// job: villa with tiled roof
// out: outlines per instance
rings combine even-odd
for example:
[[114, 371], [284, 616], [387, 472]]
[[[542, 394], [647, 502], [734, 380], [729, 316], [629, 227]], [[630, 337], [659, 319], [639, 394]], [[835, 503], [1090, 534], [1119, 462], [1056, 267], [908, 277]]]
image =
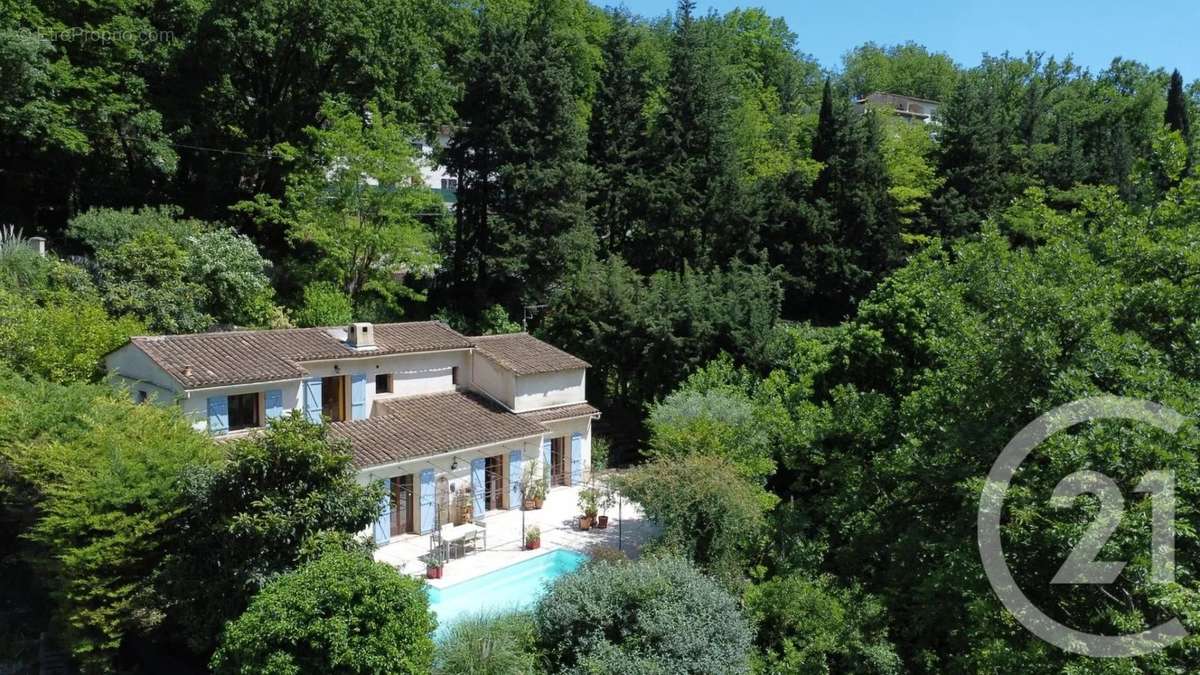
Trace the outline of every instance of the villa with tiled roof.
[[590, 470], [592, 422], [600, 413], [585, 400], [586, 362], [526, 333], [467, 337], [437, 321], [384, 324], [356, 323], [346, 327], [232, 331], [182, 335], [135, 337], [105, 358], [113, 382], [128, 389], [137, 401], [180, 406], [195, 428], [221, 438], [234, 438], [265, 427], [268, 421], [295, 409], [312, 421], [328, 423], [331, 436], [347, 440], [361, 481], [383, 481], [389, 495], [385, 511], [374, 527], [375, 541], [382, 544], [407, 534], [427, 533], [447, 518], [447, 510], [468, 504], [473, 517], [521, 506], [523, 485], [531, 477], [547, 477], [551, 488], [582, 483]]

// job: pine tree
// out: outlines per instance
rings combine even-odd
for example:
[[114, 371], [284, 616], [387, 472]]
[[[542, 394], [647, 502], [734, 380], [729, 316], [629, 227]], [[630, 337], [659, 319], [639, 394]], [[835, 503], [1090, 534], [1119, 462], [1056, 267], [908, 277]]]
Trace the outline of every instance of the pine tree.
[[794, 282], [787, 303], [790, 317], [838, 320], [851, 310], [900, 259], [900, 222], [888, 190], [890, 186], [881, 147], [879, 124], [874, 112], [859, 113], [845, 104], [831, 103], [824, 124], [818, 126], [817, 136], [824, 134], [825, 163], [806, 203], [800, 210], [800, 239], [792, 254], [788, 268]]
[[646, 131], [642, 112], [649, 86], [645, 76], [630, 59], [640, 40], [625, 11], [615, 10], [610, 13], [611, 30], [602, 50], [603, 68], [590, 122], [588, 150], [589, 163], [596, 171], [596, 179], [589, 203], [601, 250], [608, 254], [622, 252], [635, 219], [644, 215], [645, 184], [640, 169]]
[[481, 15], [478, 48], [466, 58], [467, 86], [459, 110], [461, 125], [447, 153], [447, 164], [459, 179], [452, 277], [456, 309], [472, 316], [497, 300], [514, 311], [521, 302], [539, 302], [562, 274], [593, 255], [593, 238], [584, 202], [590, 173], [585, 163], [586, 134], [578, 114], [577, 79], [566, 37], [557, 29], [562, 21], [556, 0], [539, 0], [528, 18], [516, 19], [486, 11]]
[[647, 217], [629, 247], [629, 260], [644, 273], [663, 268], [681, 270], [686, 266], [705, 267], [748, 256], [757, 244], [755, 203], [739, 179], [736, 149], [732, 138], [730, 88], [725, 71], [700, 24], [693, 18], [694, 1], [681, 0], [675, 22], [670, 53], [671, 61], [661, 110], [653, 124], [649, 145], [651, 153], [647, 160]]

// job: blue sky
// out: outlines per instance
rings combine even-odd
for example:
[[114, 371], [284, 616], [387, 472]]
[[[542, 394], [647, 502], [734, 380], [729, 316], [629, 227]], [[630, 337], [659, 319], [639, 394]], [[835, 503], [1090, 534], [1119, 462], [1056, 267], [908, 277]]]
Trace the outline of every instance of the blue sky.
[[[1179, 68], [1187, 82], [1200, 79], [1200, 34], [1200, 0], [1157, 0], [1116, 2], [1112, 0], [762, 0], [755, 2], [728, 0], [697, 0], [697, 9], [704, 14], [711, 8], [724, 12], [737, 7], [762, 6], [770, 15], [783, 17], [798, 36], [798, 48], [815, 56], [826, 67], [838, 67], [844, 51], [868, 41], [889, 44], [913, 40], [935, 51], [944, 51], [962, 65], [976, 65], [982, 53], [1041, 51], [1061, 57], [1071, 54], [1077, 63], [1097, 72], [1118, 55], [1167, 69]], [[637, 14], [654, 17], [675, 9], [675, 0], [624, 0], [624, 5]], [[597, 5], [619, 4], [617, 0], [593, 0]]]

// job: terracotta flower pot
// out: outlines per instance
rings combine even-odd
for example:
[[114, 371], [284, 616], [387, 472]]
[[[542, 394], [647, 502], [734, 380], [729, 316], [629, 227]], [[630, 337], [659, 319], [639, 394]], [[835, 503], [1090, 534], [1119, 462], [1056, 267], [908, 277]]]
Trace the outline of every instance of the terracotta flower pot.
[[539, 548], [541, 543], [540, 539], [535, 539], [527, 541], [526, 546], [527, 550], [535, 550]]
[[442, 579], [442, 574], [443, 568], [439, 566], [440, 567], [427, 567], [427, 579]]
[[606, 529], [608, 525], [608, 515], [602, 515], [597, 518], [596, 525], [597, 529]]
[[524, 510], [531, 510], [535, 509], [535, 500], [531, 499], [524, 499], [522, 506]]
[[541, 509], [543, 505], [544, 499], [539, 497], [534, 499], [534, 509]]
[[592, 525], [592, 517], [584, 515], [579, 517], [579, 528], [582, 530], [590, 530]]

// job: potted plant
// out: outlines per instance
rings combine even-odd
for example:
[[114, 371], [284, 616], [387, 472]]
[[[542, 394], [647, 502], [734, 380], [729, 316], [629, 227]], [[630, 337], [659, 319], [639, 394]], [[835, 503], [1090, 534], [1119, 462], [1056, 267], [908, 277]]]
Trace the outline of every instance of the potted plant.
[[598, 492], [593, 488], [583, 488], [579, 494], [579, 506], [583, 513], [579, 520], [579, 526], [581, 530], [589, 530], [595, 520], [598, 509]]
[[547, 489], [547, 485], [544, 479], [535, 480], [533, 499], [535, 509], [542, 509]]
[[426, 574], [427, 579], [442, 579], [444, 563], [440, 551], [432, 553], [427, 563]]
[[540, 509], [545, 495], [545, 489], [534, 470], [535, 466], [531, 463], [526, 467], [522, 481], [522, 506], [524, 510], [529, 510]]
[[597, 518], [595, 524], [598, 529], [606, 529], [608, 525], [607, 509], [612, 506], [614, 494], [612, 488], [606, 484], [602, 484], [602, 486], [599, 490], [599, 500], [600, 514]]
[[540, 548], [541, 538], [540, 527], [534, 526], [526, 530], [525, 537], [525, 548], [528, 550], [534, 550]]

